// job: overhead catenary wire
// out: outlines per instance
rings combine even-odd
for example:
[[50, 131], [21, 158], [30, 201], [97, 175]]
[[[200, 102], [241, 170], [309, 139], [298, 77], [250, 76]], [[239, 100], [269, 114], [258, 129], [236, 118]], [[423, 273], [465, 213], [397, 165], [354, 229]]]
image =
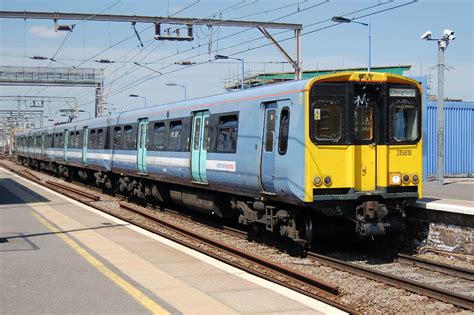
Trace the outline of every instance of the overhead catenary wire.
[[[135, 82], [130, 86], [124, 86], [110, 95], [111, 96], [119, 94], [129, 89], [145, 82], [158, 76], [151, 75], [150, 76], [143, 78], [140, 80]], [[412, 4], [417, 2], [419, 0], [412, 0], [412, 1], [392, 7], [356, 17], [353, 19], [358, 19], [369, 16], [381, 13], [398, 8]], [[258, 49], [272, 45], [272, 43], [268, 43], [259, 46], [236, 52], [228, 55], [231, 56], [241, 54], [249, 51]], [[173, 71], [163, 72], [163, 76], [169, 74], [184, 70], [188, 68], [208, 63], [213, 61], [205, 61], [207, 62], [198, 63], [174, 70]], [[303, 33], [300, 35], [304, 36], [333, 27], [337, 26], [339, 24], [334, 24]], [[230, 46], [223, 49], [233, 48], [236, 46], [255, 41], [255, 39]], [[367, 7], [370, 9], [382, 5], [388, 4], [394, 1], [390, 1]], [[348, 13], [344, 14], [342, 16], [356, 13], [361, 12], [368, 9], [361, 9]], [[293, 37], [288, 37], [278, 40], [281, 41], [287, 41], [293, 39]], [[330, 19], [325, 20], [310, 24], [315, 25], [325, 22], [329, 21]], [[286, 32], [287, 31], [283, 31], [278, 34]], [[198, 55], [202, 55], [206, 53], [202, 53]]]
[[[265, 44], [267, 45], [262, 45], [244, 50], [234, 53], [229, 55], [233, 55], [248, 51], [257, 49], [271, 45], [272, 44]], [[326, 28], [333, 27], [331, 26], [327, 27], [321, 28], [307, 32], [306, 32], [302, 35], [307, 35]], [[190, 67], [190, 66], [187, 66], [173, 71], [165, 72], [164, 75], [166, 74], [173, 73], [175, 72], [184, 70]], [[304, 26], [307, 27], [310, 25], [314, 25], [319, 24], [325, 22], [323, 21], [319, 21], [321, 22], [312, 23]], [[404, 5], [397, 6], [393, 8], [385, 10], [381, 10], [380, 12], [383, 12], [389, 10], [406, 5], [408, 4], [403, 4]], [[222, 50], [236, 47], [237, 45], [233, 45], [228, 47], [222, 48]], [[358, 17], [359, 18], [372, 15], [378, 13], [376, 12], [373, 13]], [[123, 87], [116, 91], [111, 95], [116, 95], [118, 91], [122, 91]], [[201, 62], [191, 66], [195, 66], [202, 64], [207, 63], [209, 62]], [[162, 61], [166, 58], [160, 58], [159, 60], [155, 60], [155, 62]], [[380, 3], [378, 4], [373, 6], [373, 7], [388, 3], [388, 2], [384, 3]], [[293, 38], [294, 37], [289, 37], [282, 40], [284, 41], [288, 40]], [[149, 76], [148, 77], [148, 78], [145, 77], [146, 80], [153, 78]], [[248, 41], [239, 44], [241, 45], [245, 43], [248, 43], [250, 41]], [[367, 8], [363, 9], [357, 11], [367, 10]], [[413, 1], [409, 3], [410, 4], [417, 1]], [[192, 50], [200, 47], [196, 47], [190, 50]], [[349, 13], [345, 15], [352, 14], [354, 13]], [[136, 86], [135, 83], [132, 87]], [[251, 40], [255, 42], [255, 39]], [[146, 81], [144, 81], [142, 82], [138, 84], [140, 84], [144, 82]]]
[[[198, 47], [194, 47], [190, 49], [181, 52], [177, 54], [170, 55], [159, 59], [152, 62], [144, 63], [146, 64], [150, 64], [155, 63], [158, 61], [163, 61], [171, 57], [182, 54], [186, 52], [191, 51], [198, 48], [205, 46], [203, 45], [199, 45]], [[329, 0], [324, 0], [326, 1], [320, 2], [305, 9], [297, 12], [292, 13], [292, 14], [296, 14], [301, 12], [329, 2]], [[245, 29], [245, 30], [237, 32], [219, 39], [219, 41], [229, 38], [247, 31], [250, 29]], [[247, 44], [254, 41], [255, 40], [249, 40], [251, 41], [246, 41], [242, 43], [238, 43], [234, 46], [238, 46], [242, 45]], [[189, 58], [195, 58], [204, 55], [204, 53], [199, 53], [201, 54], [194, 55]], [[280, 17], [278, 18], [271, 21], [272, 22], [280, 19], [284, 17]], [[266, 38], [262, 36], [258, 38], [261, 39]], [[287, 18], [288, 14], [284, 16]], [[163, 68], [161, 68], [159, 71], [163, 70]]]

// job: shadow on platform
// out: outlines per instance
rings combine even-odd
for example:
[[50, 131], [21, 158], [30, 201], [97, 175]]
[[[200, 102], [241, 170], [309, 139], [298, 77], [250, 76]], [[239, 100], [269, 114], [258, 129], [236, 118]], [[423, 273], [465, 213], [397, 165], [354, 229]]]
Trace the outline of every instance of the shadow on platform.
[[[28, 188], [24, 186], [9, 178], [0, 178], [0, 205], [7, 205], [20, 204], [31, 203], [46, 202], [51, 201]], [[21, 198], [17, 196], [21, 194]]]

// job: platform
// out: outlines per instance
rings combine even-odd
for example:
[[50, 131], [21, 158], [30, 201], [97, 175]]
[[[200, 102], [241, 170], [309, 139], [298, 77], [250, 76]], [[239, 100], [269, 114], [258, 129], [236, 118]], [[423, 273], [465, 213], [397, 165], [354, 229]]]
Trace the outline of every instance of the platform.
[[423, 192], [424, 198], [417, 201], [416, 205], [417, 207], [429, 210], [457, 213], [472, 216], [474, 216], [474, 179], [470, 178], [454, 178], [450, 179], [445, 179], [444, 183], [440, 184], [435, 181], [428, 181], [423, 183]]
[[0, 168], [0, 277], [2, 285], [0, 292], [1, 312], [7, 314], [72, 314], [76, 313], [141, 314], [149, 313], [164, 314], [304, 314], [342, 313], [335, 308], [254, 276], [124, 222], [28, 181]]

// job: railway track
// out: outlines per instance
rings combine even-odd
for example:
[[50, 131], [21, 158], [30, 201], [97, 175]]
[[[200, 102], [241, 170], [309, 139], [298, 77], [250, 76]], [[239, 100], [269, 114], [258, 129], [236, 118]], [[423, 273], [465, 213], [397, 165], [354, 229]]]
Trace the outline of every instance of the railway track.
[[[390, 270], [391, 268], [385, 268], [383, 271], [357, 264], [318, 254], [310, 251], [308, 255], [322, 264], [331, 267], [367, 278], [393, 286], [415, 293], [423, 295], [455, 305], [465, 309], [474, 310], [474, 296], [467, 294], [462, 294], [417, 280], [410, 279], [407, 275], [407, 270], [402, 270], [405, 276], [393, 274]], [[472, 271], [468, 270], [462, 272], [458, 270], [459, 268], [454, 268], [431, 261], [421, 260], [432, 268], [438, 268], [443, 270], [447, 273], [456, 270], [464, 275], [462, 278], [468, 277], [472, 277]], [[416, 264], [417, 268], [421, 266], [420, 259], [406, 255], [399, 255], [403, 260], [410, 264]], [[413, 267], [410, 272], [414, 272]], [[474, 287], [474, 283], [470, 284]]]
[[[292, 280], [290, 273], [291, 269], [282, 265], [278, 266], [271, 262], [263, 260], [259, 262], [260, 258], [251, 254], [247, 258], [241, 250], [234, 248], [224, 249], [226, 245], [178, 226], [174, 226], [167, 220], [160, 219], [156, 214], [156, 210], [133, 205], [124, 201], [126, 197], [121, 197], [120, 210], [125, 210], [167, 229], [173, 229], [175, 234], [181, 236], [176, 238], [151, 227], [147, 223], [130, 221], [129, 215], [122, 215], [117, 212], [105, 209], [93, 204], [98, 200], [96, 195], [90, 194], [68, 186], [54, 182], [47, 181], [50, 188], [107, 213], [140, 226], [146, 229], [211, 256], [261, 277], [288, 287], [287, 283], [291, 283], [290, 288], [350, 313], [358, 312], [353, 309], [342, 305], [334, 301], [338, 293], [338, 289], [325, 282], [319, 283], [314, 279], [303, 274], [296, 275]], [[452, 290], [443, 289], [438, 286], [391, 273], [390, 268], [386, 270], [380, 270], [309, 252], [308, 256], [324, 265], [409, 291], [449, 303], [465, 309], [474, 310], [474, 299], [472, 295], [456, 293]], [[471, 270], [444, 265], [428, 260], [400, 254], [398, 258], [398, 263], [457, 277], [472, 282], [474, 274]], [[214, 228], [244, 239], [245, 234], [233, 228], [220, 226]], [[34, 174], [27, 170], [21, 170], [19, 174], [43, 185], [45, 184]], [[202, 249], [202, 243], [210, 247], [212, 254]], [[191, 246], [179, 237], [193, 239]], [[274, 277], [268, 275], [278, 269], [279, 274]], [[182, 219], [187, 218], [181, 214], [173, 214]], [[214, 253], [217, 251], [225, 251], [224, 255]], [[240, 259], [245, 259], [247, 262], [236, 263]], [[249, 269], [248, 266], [256, 266], [256, 270]], [[262, 268], [273, 271], [261, 272]], [[309, 286], [314, 289], [300, 289]], [[188, 217], [189, 222], [195, 219]], [[206, 222], [197, 222], [202, 224]], [[221, 256], [225, 256], [224, 260]]]
[[[337, 302], [339, 291], [338, 287], [328, 282], [297, 271], [285, 266], [260, 257], [251, 253], [215, 240], [160, 218], [156, 215], [150, 214], [150, 210], [124, 201], [119, 202], [119, 208], [112, 210], [100, 205], [97, 201], [114, 201], [112, 200], [103, 200], [95, 194], [49, 180], [44, 181], [28, 170], [18, 170], [2, 165], [11, 171], [34, 182], [108, 214], [138, 226], [156, 234], [188, 247], [252, 274], [283, 286], [351, 314], [358, 314], [357, 310]], [[237, 230], [233, 232], [238, 234]]]

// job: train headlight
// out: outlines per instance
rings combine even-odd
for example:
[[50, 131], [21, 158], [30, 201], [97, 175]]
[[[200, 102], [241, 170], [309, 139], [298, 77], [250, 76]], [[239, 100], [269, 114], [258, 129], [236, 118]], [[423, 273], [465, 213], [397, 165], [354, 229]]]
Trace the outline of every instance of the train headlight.
[[398, 186], [401, 185], [402, 178], [401, 174], [397, 173], [390, 173], [390, 185], [394, 186]]
[[410, 180], [410, 176], [405, 174], [404, 176], [403, 174], [402, 180], [404, 184], [408, 184]]
[[330, 176], [325, 176], [324, 180], [324, 184], [328, 186], [332, 183], [332, 180]]
[[417, 176], [416, 174], [412, 176], [412, 181], [415, 185], [416, 184], [420, 181], [419, 180], [418, 174]]
[[322, 183], [322, 181], [321, 177], [316, 176], [313, 181], [316, 186], [320, 186]]

